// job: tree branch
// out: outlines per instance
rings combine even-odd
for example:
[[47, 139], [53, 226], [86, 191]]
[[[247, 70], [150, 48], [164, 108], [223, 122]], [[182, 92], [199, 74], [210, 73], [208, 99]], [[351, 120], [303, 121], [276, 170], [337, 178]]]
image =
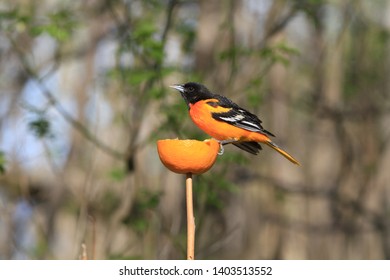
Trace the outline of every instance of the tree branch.
[[[44, 78], [39, 77], [35, 70], [30, 66], [24, 54], [21, 52], [12, 38], [9, 38], [14, 48], [18, 54], [24, 70], [27, 74], [29, 78], [36, 82], [42, 94], [46, 97], [49, 102], [64, 119], [88, 140], [101, 150], [106, 153], [117, 159], [123, 160], [127, 159], [126, 158], [125, 154], [114, 149], [102, 142], [85, 126], [80, 122], [73, 117], [62, 105], [59, 101], [46, 86], [44, 83]], [[45, 75], [46, 78], [49, 75]]]

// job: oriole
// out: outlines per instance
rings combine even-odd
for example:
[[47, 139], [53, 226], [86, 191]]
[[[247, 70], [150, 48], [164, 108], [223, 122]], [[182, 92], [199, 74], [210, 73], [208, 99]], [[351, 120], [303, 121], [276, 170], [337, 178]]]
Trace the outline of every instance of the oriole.
[[262, 148], [259, 143], [264, 143], [281, 154], [293, 163], [299, 165], [299, 162], [289, 154], [271, 141], [270, 137], [275, 135], [263, 128], [262, 122], [257, 116], [242, 108], [226, 97], [211, 92], [203, 85], [193, 82], [170, 86], [179, 91], [189, 108], [189, 114], [193, 122], [201, 129], [212, 137], [224, 144], [231, 143], [247, 152], [257, 155]]

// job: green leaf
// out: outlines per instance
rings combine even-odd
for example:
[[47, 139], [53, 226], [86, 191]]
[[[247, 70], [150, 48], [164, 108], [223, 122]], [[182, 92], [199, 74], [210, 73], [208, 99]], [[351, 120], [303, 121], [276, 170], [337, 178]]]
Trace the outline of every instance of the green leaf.
[[276, 45], [275, 48], [282, 53], [289, 55], [299, 55], [300, 53], [298, 49], [294, 48], [289, 46], [284, 43], [280, 43]]
[[177, 33], [181, 36], [182, 40], [182, 47], [185, 52], [191, 52], [193, 48], [196, 37], [196, 25], [191, 23], [187, 21], [183, 21], [178, 23], [176, 29]]
[[61, 42], [63, 42], [67, 41], [70, 37], [71, 33], [67, 30], [58, 26], [50, 24], [49, 25], [45, 25], [35, 26], [31, 28], [31, 33], [33, 36], [37, 36], [46, 33], [55, 39]]
[[247, 49], [236, 47], [232, 47], [220, 53], [219, 57], [222, 61], [232, 59], [235, 57], [249, 56], [250, 55], [254, 52]]
[[156, 31], [156, 28], [153, 22], [154, 21], [139, 21], [136, 26], [136, 27], [133, 31], [132, 36], [134, 39], [135, 40], [139, 42], [151, 37]]
[[161, 99], [165, 94], [165, 89], [160, 87], [152, 87], [148, 92], [150, 97], [154, 98], [155, 99]]
[[31, 15], [25, 14], [25, 12], [22, 12], [16, 9], [12, 10], [6, 11], [0, 11], [0, 28], [1, 30], [5, 30], [8, 32], [22, 32], [31, 25], [32, 17]]
[[246, 157], [244, 153], [240, 152], [231, 152], [229, 153], [224, 153], [223, 156], [222, 156], [218, 158], [219, 160], [220, 161], [227, 164], [228, 163], [232, 163], [240, 165], [248, 164], [249, 162], [248, 158]]
[[148, 190], [142, 189], [137, 195], [136, 199], [134, 203], [133, 209], [122, 221], [124, 224], [129, 225], [136, 230], [140, 234], [144, 232], [148, 228], [150, 219], [150, 212], [158, 206], [162, 192], [152, 192]]
[[143, 42], [144, 52], [147, 56], [157, 61], [158, 62], [162, 62], [162, 61], [164, 57], [164, 52], [162, 42], [152, 39], [148, 39]]
[[0, 151], [0, 174], [4, 174], [5, 173], [5, 169], [6, 159], [5, 155], [3, 151]]
[[284, 43], [280, 43], [273, 46], [267, 47], [265, 47], [259, 51], [259, 55], [264, 58], [271, 60], [271, 62], [276, 63], [281, 63], [285, 65], [288, 65], [290, 61], [290, 57], [299, 54], [299, 52], [297, 49], [290, 47]]
[[99, 211], [104, 217], [108, 218], [117, 210], [120, 205], [122, 201], [122, 197], [115, 190], [109, 189], [104, 192], [104, 193], [101, 198], [97, 203], [96, 209], [99, 209]]
[[61, 10], [57, 12], [49, 15], [47, 19], [48, 23], [43, 23], [35, 25], [30, 28], [31, 35], [36, 36], [46, 33], [55, 39], [60, 42], [64, 42], [69, 40], [74, 30], [77, 25], [77, 23], [71, 11], [65, 10]]
[[154, 71], [142, 69], [133, 69], [135, 70], [131, 70], [127, 71], [126, 76], [126, 81], [131, 85], [135, 86], [141, 84], [141, 83], [149, 80], [154, 78], [156, 74], [155, 73]]
[[28, 128], [32, 131], [35, 136], [39, 138], [43, 138], [49, 136], [50, 134], [51, 127], [50, 126], [50, 122], [43, 116], [39, 116], [38, 118], [28, 123]]
[[154, 193], [147, 190], [143, 190], [145, 191], [141, 191], [140, 196], [140, 202], [139, 206], [142, 210], [153, 209], [157, 207], [160, 199], [161, 193], [162, 192], [156, 192]]
[[109, 171], [109, 176], [113, 181], [117, 181], [119, 182], [125, 179], [127, 171], [123, 168], [114, 168]]
[[263, 79], [260, 77], [256, 77], [249, 82], [247, 87], [246, 88], [247, 95], [248, 97], [248, 101], [252, 108], [258, 108], [256, 107], [263, 103], [263, 96], [260, 89], [263, 83]]
[[18, 10], [12, 10], [8, 11], [0, 11], [0, 20], [7, 20], [18, 19], [20, 17], [17, 11]]
[[[180, 96], [177, 96], [177, 102], [172, 104], [163, 104], [161, 109], [163, 113], [165, 118], [164, 122], [160, 125], [159, 132], [163, 132], [167, 131], [170, 133], [174, 132], [177, 136], [181, 136], [183, 132], [182, 127], [183, 129], [183, 120], [187, 119], [188, 111], [187, 107], [184, 103]], [[190, 137], [192, 135], [185, 134], [186, 137]], [[193, 132], [198, 130], [192, 130]], [[177, 94], [176, 92], [172, 94]]]

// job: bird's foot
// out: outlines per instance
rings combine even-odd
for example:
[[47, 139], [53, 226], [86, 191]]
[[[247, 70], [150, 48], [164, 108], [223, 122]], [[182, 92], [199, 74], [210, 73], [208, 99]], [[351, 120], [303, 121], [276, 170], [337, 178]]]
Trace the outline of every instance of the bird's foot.
[[238, 141], [234, 139], [229, 139], [227, 140], [221, 140], [219, 141], [220, 145], [223, 145], [230, 144]]
[[219, 142], [220, 148], [218, 154], [219, 155], [223, 155], [224, 151], [224, 147], [222, 146], [236, 142], [238, 141], [234, 139], [230, 139], [228, 140], [216, 140]]
[[220, 143], [219, 142], [220, 145], [218, 153], [218, 155], [223, 155], [224, 153], [224, 148], [222, 144]]

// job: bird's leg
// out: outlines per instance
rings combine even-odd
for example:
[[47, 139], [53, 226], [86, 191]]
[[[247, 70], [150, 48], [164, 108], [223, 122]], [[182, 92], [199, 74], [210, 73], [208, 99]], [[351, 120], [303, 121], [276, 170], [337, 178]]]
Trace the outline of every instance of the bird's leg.
[[229, 139], [227, 140], [216, 140], [219, 142], [220, 148], [218, 154], [219, 155], [223, 155], [224, 151], [224, 149], [223, 145], [230, 144], [238, 141], [234, 139]]
[[238, 141], [234, 139], [229, 139], [227, 140], [221, 140], [219, 141], [220, 145], [223, 145], [230, 144]]
[[220, 146], [219, 151], [218, 150], [218, 155], [223, 155], [224, 153], [224, 148], [222, 144], [220, 143], [219, 142]]

